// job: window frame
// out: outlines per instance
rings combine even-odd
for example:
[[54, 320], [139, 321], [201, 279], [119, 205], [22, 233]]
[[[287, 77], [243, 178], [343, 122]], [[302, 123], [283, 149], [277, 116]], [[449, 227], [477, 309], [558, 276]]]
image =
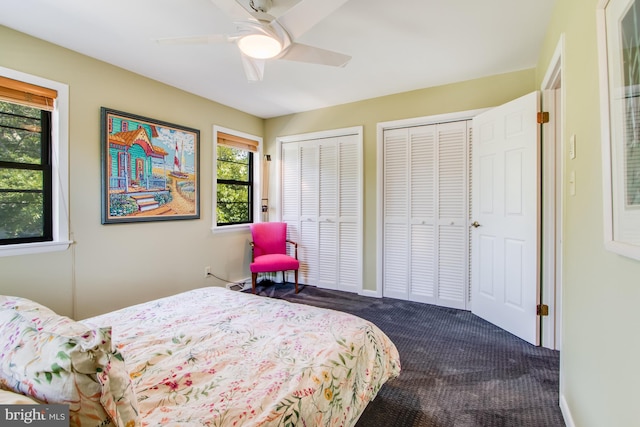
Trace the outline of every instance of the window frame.
[[[42, 173], [42, 189], [38, 191], [36, 190], [21, 190], [23, 191], [32, 192], [36, 191], [42, 193], [42, 210], [43, 218], [41, 230], [42, 235], [37, 236], [6, 238], [0, 239], [0, 246], [38, 242], [53, 241], [52, 225], [53, 221], [52, 217], [51, 164], [51, 112], [45, 109], [40, 108], [33, 106], [29, 107], [39, 112], [40, 134], [40, 163], [12, 161], [0, 162], [6, 169], [17, 171], [33, 171]], [[0, 100], [2, 103], [14, 105], [25, 105], [23, 104]], [[21, 116], [20, 117], [27, 118], [27, 116]]]
[[69, 163], [68, 159], [69, 151], [69, 85], [3, 67], [0, 67], [0, 76], [51, 89], [56, 90], [58, 95], [54, 103], [54, 107], [51, 113], [51, 135], [50, 142], [51, 174], [51, 185], [50, 189], [51, 197], [52, 232], [53, 240], [48, 241], [0, 245], [0, 257], [62, 251], [66, 250], [72, 242], [69, 237], [70, 226], [69, 221]]
[[[212, 193], [212, 232], [248, 231], [250, 224], [259, 221], [261, 209], [261, 165], [263, 142], [263, 138], [253, 135], [215, 125], [213, 127], [213, 151], [212, 155], [213, 175], [212, 180], [213, 184]], [[252, 167], [251, 174], [253, 178], [251, 185], [253, 190], [253, 194], [251, 203], [252, 207], [252, 222], [250, 223], [217, 225], [217, 188], [218, 184], [217, 171], [217, 159], [218, 133], [223, 133], [255, 141], [258, 143], [257, 151], [253, 152]]]

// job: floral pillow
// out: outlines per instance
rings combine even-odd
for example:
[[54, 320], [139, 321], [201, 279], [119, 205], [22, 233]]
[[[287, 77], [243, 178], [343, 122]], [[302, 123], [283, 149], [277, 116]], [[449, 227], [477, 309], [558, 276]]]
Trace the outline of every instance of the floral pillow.
[[38, 404], [40, 403], [36, 400], [28, 397], [21, 394], [16, 393], [6, 390], [0, 389], [0, 405], [29, 405]]
[[67, 317], [61, 316], [41, 305], [24, 298], [0, 296], [0, 388], [9, 389], [47, 403], [69, 404], [70, 426], [84, 427], [105, 426], [131, 427], [139, 425], [137, 403], [133, 388], [121, 354], [112, 348], [110, 327], [91, 329]]

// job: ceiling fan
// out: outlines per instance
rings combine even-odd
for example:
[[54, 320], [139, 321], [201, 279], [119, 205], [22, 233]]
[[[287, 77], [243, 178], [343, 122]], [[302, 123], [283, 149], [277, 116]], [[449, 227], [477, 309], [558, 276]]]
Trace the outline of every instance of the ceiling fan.
[[319, 22], [344, 4], [348, 0], [301, 0], [279, 17], [275, 18], [268, 13], [272, 5], [272, 0], [249, 0], [250, 11], [234, 0], [210, 0], [233, 20], [237, 27], [237, 32], [230, 34], [219, 34], [200, 36], [156, 39], [158, 43], [168, 44], [189, 43], [218, 43], [229, 42], [236, 43], [240, 51], [245, 73], [249, 81], [259, 81], [263, 79], [265, 63], [271, 59], [279, 59], [341, 67], [347, 64], [351, 57], [341, 53], [299, 43], [295, 41]]

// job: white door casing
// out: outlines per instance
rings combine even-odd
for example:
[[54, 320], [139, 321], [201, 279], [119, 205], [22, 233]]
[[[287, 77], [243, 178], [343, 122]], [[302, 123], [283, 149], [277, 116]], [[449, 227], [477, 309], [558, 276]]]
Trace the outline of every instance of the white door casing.
[[539, 155], [539, 126], [536, 119], [539, 108], [539, 92], [534, 92], [476, 116], [473, 121], [474, 146], [472, 160], [473, 179], [472, 186], [472, 220], [480, 225], [472, 229], [472, 312], [490, 322], [535, 345], [539, 345], [539, 322], [536, 310], [539, 299], [539, 209], [540, 198]]

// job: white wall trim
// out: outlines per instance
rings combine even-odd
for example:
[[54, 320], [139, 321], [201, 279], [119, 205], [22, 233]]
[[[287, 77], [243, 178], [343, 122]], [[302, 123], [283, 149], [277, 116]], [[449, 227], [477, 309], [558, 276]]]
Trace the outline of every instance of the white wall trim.
[[564, 395], [565, 394], [560, 394], [560, 401], [559, 405], [565, 422], [566, 427], [576, 427], [576, 425], [571, 414], [571, 412], [568, 404]]
[[377, 218], [376, 229], [376, 289], [374, 297], [383, 297], [383, 243], [384, 223], [383, 219], [384, 211], [384, 138], [384, 131], [394, 129], [428, 125], [458, 121], [469, 120], [479, 114], [489, 110], [490, 108], [479, 109], [434, 115], [377, 123], [377, 136], [376, 159], [377, 166], [376, 179], [377, 196], [376, 213]]
[[[612, 144], [611, 109], [609, 103], [610, 98], [607, 27], [606, 8], [615, 2], [608, 0], [599, 0], [596, 9], [596, 22], [598, 53], [600, 100], [601, 146], [602, 154], [603, 207], [604, 245], [607, 250], [640, 261], [640, 246], [620, 239], [614, 231], [614, 223], [620, 219], [620, 215], [616, 213], [616, 202], [622, 203], [613, 188], [615, 179], [613, 175], [620, 173], [621, 167], [614, 168], [614, 164], [619, 161]], [[624, 224], [627, 227], [634, 227], [639, 219], [635, 210], [633, 222]], [[617, 224], [616, 230], [620, 230], [621, 226]], [[622, 5], [627, 3], [617, 2]]]
[[[542, 345], [547, 348], [560, 350], [561, 346], [562, 304], [562, 272], [563, 260], [562, 256], [563, 210], [563, 184], [565, 175], [564, 166], [564, 148], [565, 92], [563, 60], [565, 48], [565, 35], [561, 34], [541, 86], [543, 108], [550, 113], [550, 124], [543, 126], [543, 140], [545, 148], [542, 161], [543, 171], [543, 203], [544, 209], [543, 214], [542, 283], [542, 303], [549, 305], [549, 316], [542, 317]], [[559, 100], [560, 106], [559, 112], [555, 107]]]
[[329, 138], [352, 135], [362, 135], [363, 131], [363, 126], [353, 126], [355, 127], [350, 127], [313, 132], [276, 137], [277, 144], [280, 144], [290, 142], [306, 141], [311, 140]]
[[369, 290], [363, 289], [360, 293], [359, 291], [359, 295], [367, 297], [380, 298], [382, 297], [382, 293], [377, 291], [378, 290]]
[[70, 238], [69, 189], [69, 88], [67, 84], [54, 81], [7, 68], [0, 67], [0, 75], [12, 79], [56, 90], [57, 94], [52, 115], [52, 193], [53, 241], [36, 243], [7, 245], [0, 246], [0, 257], [59, 251], [65, 251], [71, 243]]
[[551, 88], [554, 83], [560, 78], [564, 76], [563, 67], [562, 67], [565, 48], [565, 37], [564, 33], [562, 33], [557, 44], [542, 82], [541, 88], [542, 90], [546, 89]]
[[263, 144], [263, 138], [250, 134], [220, 126], [214, 124], [213, 129], [213, 139], [212, 144], [213, 148], [212, 159], [212, 166], [213, 174], [212, 179], [213, 183], [212, 190], [212, 222], [211, 229], [213, 233], [240, 231], [244, 232], [249, 230], [249, 224], [244, 224], [221, 226], [217, 226], [217, 150], [218, 132], [229, 134], [258, 142], [258, 152], [254, 154], [253, 165], [253, 222], [260, 222], [261, 214], [261, 191], [262, 187], [261, 182], [262, 173], [261, 175]]
[[[393, 129], [434, 124], [466, 120], [470, 119], [477, 115], [489, 110], [491, 108], [483, 108], [481, 109], [467, 110], [465, 111], [449, 113], [398, 120], [383, 122], [379, 122], [377, 125], [378, 137], [379, 137], [384, 130], [389, 130]], [[378, 140], [380, 144], [380, 137]]]

